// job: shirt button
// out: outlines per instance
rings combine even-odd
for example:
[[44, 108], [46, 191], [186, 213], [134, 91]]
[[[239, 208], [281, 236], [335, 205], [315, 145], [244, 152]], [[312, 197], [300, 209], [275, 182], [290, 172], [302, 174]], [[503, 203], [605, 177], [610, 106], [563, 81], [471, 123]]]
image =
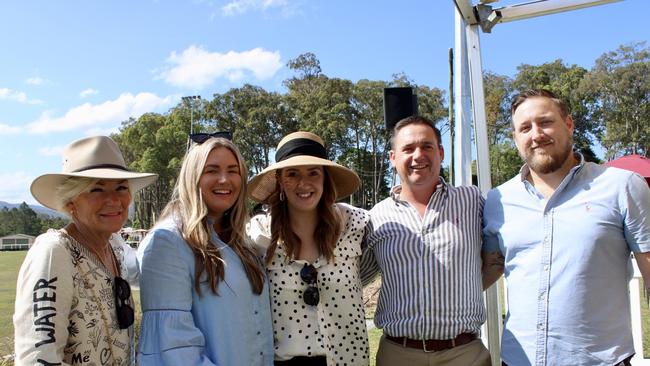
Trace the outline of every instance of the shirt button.
[[544, 265], [543, 269], [545, 270], [543, 271], [548, 271], [549, 269], [549, 265]]
[[539, 294], [539, 299], [542, 300], [545, 298], [545, 293], [543, 292]]
[[544, 330], [544, 325], [541, 323], [537, 325], [537, 329], [540, 330]]

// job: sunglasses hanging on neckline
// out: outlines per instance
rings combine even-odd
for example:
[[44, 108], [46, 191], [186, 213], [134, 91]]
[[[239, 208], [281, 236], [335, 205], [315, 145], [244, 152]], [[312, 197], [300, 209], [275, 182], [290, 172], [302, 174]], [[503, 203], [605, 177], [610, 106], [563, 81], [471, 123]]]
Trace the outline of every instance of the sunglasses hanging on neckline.
[[317, 279], [318, 273], [316, 269], [313, 265], [309, 264], [305, 264], [300, 273], [300, 277], [302, 281], [308, 284], [308, 287], [304, 291], [302, 296], [304, 301], [306, 305], [314, 306], [319, 303], [319, 291], [317, 286]]
[[117, 313], [117, 318], [120, 329], [125, 329], [131, 326], [134, 322], [134, 310], [130, 303], [131, 291], [129, 283], [121, 277], [117, 276], [114, 279], [115, 306]]

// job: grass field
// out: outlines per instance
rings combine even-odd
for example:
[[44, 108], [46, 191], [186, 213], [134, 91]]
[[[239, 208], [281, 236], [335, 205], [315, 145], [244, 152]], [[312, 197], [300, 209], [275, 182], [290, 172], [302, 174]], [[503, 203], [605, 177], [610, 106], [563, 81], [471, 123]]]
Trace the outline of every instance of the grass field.
[[0, 252], [0, 357], [4, 356], [13, 352], [13, 332], [12, 317], [14, 310], [15, 288], [18, 274], [18, 270], [27, 252], [24, 251]]
[[[15, 252], [0, 252], [0, 366], [9, 366], [13, 364], [2, 357], [13, 353], [13, 333], [12, 316], [14, 309], [15, 288], [18, 270], [26, 254], [25, 250]], [[650, 313], [647, 306], [643, 300], [642, 311], [642, 315], [644, 334], [644, 340], [645, 358], [650, 358]], [[377, 348], [382, 331], [377, 329], [371, 329], [369, 332], [371, 366], [375, 366], [375, 357]], [[139, 311], [139, 291], [134, 291], [134, 296], [136, 303], [137, 315], [136, 326], [139, 327], [140, 314]], [[368, 314], [374, 314], [374, 307], [367, 309]]]

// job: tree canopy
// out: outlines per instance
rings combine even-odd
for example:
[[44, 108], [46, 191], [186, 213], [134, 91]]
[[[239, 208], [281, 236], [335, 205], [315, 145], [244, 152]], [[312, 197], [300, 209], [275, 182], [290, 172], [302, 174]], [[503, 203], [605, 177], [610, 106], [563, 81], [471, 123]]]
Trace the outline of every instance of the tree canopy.
[[[234, 141], [240, 148], [252, 176], [272, 163], [274, 150], [282, 136], [297, 130], [313, 131], [326, 141], [330, 158], [357, 171], [362, 180], [361, 189], [350, 199], [354, 205], [369, 208], [386, 196], [391, 182], [391, 171], [388, 159], [389, 137], [383, 122], [383, 88], [394, 86], [413, 86], [417, 94], [420, 114], [436, 122], [443, 134], [449, 130], [446, 91], [435, 87], [417, 84], [402, 73], [395, 74], [389, 81], [364, 79], [356, 81], [330, 77], [324, 73], [315, 54], [306, 53], [288, 61], [287, 67], [293, 74], [283, 82], [287, 92], [270, 92], [261, 87], [247, 84], [213, 96], [211, 100], [183, 101], [164, 114], [150, 113], [124, 122], [119, 132], [113, 136], [122, 149], [129, 165], [133, 170], [157, 172], [160, 176], [158, 182], [136, 197], [135, 226], [150, 227], [170, 197], [183, 156], [187, 148], [190, 129], [195, 132], [232, 131]], [[624, 46], [600, 56], [591, 70], [575, 65], [568, 65], [560, 59], [539, 65], [520, 64], [514, 77], [485, 72], [484, 79], [492, 184], [497, 185], [516, 175], [522, 163], [512, 140], [510, 102], [516, 94], [527, 89], [544, 87], [556, 91], [568, 104], [575, 122], [574, 146], [590, 160], [597, 160], [594, 148], [600, 145], [604, 148], [606, 159], [631, 152], [648, 156], [650, 144], [650, 52], [643, 42]]]

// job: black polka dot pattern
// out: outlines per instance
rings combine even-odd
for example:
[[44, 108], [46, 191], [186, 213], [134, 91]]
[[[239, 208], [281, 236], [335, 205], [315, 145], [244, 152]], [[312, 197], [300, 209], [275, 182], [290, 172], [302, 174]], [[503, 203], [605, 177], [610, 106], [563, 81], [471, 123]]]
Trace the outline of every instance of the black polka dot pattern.
[[[320, 299], [319, 303], [313, 307], [304, 303], [302, 296], [308, 285], [301, 280], [300, 271], [306, 262], [289, 260], [283, 247], [279, 244], [272, 260], [267, 266], [269, 276], [276, 359], [288, 359], [295, 356], [309, 356], [326, 355], [328, 365], [368, 365], [368, 345], [362, 296], [362, 287], [359, 275], [359, 264], [361, 256], [361, 242], [369, 217], [367, 211], [345, 204], [337, 204], [345, 222], [345, 227], [334, 251], [335, 261], [329, 264], [323, 256], [313, 263], [318, 272], [317, 283]], [[269, 242], [270, 216], [256, 216], [248, 227], [249, 234], [255, 241], [260, 252], [264, 252]]]

